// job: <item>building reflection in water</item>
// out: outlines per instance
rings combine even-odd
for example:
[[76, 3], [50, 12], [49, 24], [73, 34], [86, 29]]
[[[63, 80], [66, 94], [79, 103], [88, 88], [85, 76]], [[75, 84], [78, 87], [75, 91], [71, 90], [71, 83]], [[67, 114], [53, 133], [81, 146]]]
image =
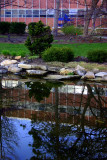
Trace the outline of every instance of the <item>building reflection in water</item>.
[[23, 83], [19, 81], [13, 81], [14, 85], [12, 87], [12, 81], [2, 80], [3, 89], [2, 98], [2, 108], [4, 115], [8, 117], [27, 118], [31, 119], [32, 121], [31, 127], [28, 133], [32, 136], [33, 140], [29, 145], [32, 149], [32, 153], [31, 159], [35, 159], [39, 158], [46, 159], [56, 159], [58, 160], [67, 158], [68, 159], [101, 159], [101, 158], [106, 159], [107, 157], [106, 151], [107, 151], [106, 137], [107, 131], [106, 132], [107, 124], [107, 85], [95, 84], [82, 84], [80, 85], [69, 82], [68, 84], [58, 83], [54, 83], [43, 81], [27, 82]]

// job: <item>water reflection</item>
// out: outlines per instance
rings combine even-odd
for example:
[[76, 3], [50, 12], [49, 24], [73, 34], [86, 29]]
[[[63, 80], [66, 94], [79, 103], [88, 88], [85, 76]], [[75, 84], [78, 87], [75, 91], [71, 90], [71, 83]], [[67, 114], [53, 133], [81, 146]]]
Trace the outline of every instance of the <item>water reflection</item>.
[[[58, 160], [63, 159], [74, 159], [72, 160], [83, 159], [87, 160], [94, 159], [107, 159], [107, 129], [107, 85], [85, 84], [80, 85], [70, 82], [66, 83], [68, 84], [47, 82], [39, 80], [31, 81], [25, 83], [22, 81], [14, 82], [14, 86], [8, 85], [8, 80], [2, 80], [0, 94], [1, 109], [4, 113], [4, 118], [11, 119], [8, 117], [14, 117], [14, 126], [9, 130], [14, 131], [16, 126], [17, 134], [15, 135], [13, 133], [14, 139], [11, 135], [11, 140], [8, 140], [9, 144], [13, 144], [15, 137], [17, 135], [22, 134], [23, 136], [19, 138], [19, 142], [27, 145], [22, 148], [17, 148], [18, 152], [14, 152], [16, 157], [20, 152], [20, 150], [26, 148], [27, 152], [28, 151], [26, 156], [22, 154], [22, 159], [32, 159], [30, 160], [39, 159], [54, 159]], [[3, 125], [0, 126], [1, 134], [7, 134], [7, 130], [3, 130]], [[16, 122], [15, 117], [17, 117], [17, 125], [15, 126]], [[31, 121], [26, 120], [25, 118], [31, 119]], [[23, 137], [27, 137], [26, 140], [24, 141]], [[7, 125], [10, 126], [11, 122]], [[2, 155], [3, 153], [2, 149], [1, 151]], [[3, 120], [2, 115], [1, 120]], [[6, 141], [6, 138], [3, 139]], [[15, 150], [15, 144], [14, 148]]]

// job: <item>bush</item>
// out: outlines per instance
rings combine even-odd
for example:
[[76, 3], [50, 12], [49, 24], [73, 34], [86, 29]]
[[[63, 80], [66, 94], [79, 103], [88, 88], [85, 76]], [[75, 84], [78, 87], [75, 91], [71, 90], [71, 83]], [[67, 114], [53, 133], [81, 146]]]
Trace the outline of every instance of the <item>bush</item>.
[[10, 55], [10, 52], [7, 50], [2, 50], [1, 54], [5, 55], [6, 56]]
[[9, 31], [11, 33], [20, 34], [24, 34], [25, 32], [26, 24], [23, 22], [11, 22], [11, 23]]
[[73, 35], [77, 35], [75, 34], [79, 35], [83, 34], [82, 29], [80, 28], [78, 28], [72, 25], [68, 26], [69, 25], [65, 25], [62, 29], [63, 33], [67, 34], [65, 35], [70, 35], [68, 34]]
[[0, 33], [2, 34], [9, 33], [10, 23], [8, 22], [0, 22]]
[[67, 62], [72, 61], [74, 58], [74, 54], [72, 50], [72, 49], [65, 47], [60, 48], [54, 47], [50, 47], [52, 48], [49, 48], [43, 52], [42, 57], [45, 61], [54, 61]]
[[105, 50], [94, 50], [89, 52], [88, 53], [87, 57], [90, 61], [94, 62], [98, 62], [102, 63], [103, 62], [107, 62], [107, 51]]
[[52, 46], [51, 45], [51, 44], [53, 40], [53, 35], [51, 34], [51, 30], [49, 26], [45, 26], [41, 21], [37, 22], [33, 22], [28, 25], [29, 36], [28, 37], [25, 43], [25, 45], [29, 50], [31, 54], [31, 55], [35, 55], [36, 54], [40, 56], [38, 57], [41, 57], [41, 53], [46, 49]]

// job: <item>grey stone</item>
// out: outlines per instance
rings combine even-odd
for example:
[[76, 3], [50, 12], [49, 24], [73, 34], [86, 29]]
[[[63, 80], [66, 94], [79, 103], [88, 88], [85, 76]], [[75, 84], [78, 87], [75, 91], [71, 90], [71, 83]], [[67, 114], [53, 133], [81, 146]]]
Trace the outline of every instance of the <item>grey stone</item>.
[[1, 66], [0, 67], [0, 74], [6, 74], [8, 71], [9, 70]]
[[43, 65], [31, 65], [32, 70], [33, 69], [44, 70], [46, 71], [48, 69], [47, 66]]
[[46, 77], [44, 77], [44, 79], [51, 80], [61, 80], [72, 79], [76, 79], [81, 77], [77, 75], [65, 75], [67, 76], [61, 75], [49, 75]]
[[60, 68], [58, 67], [48, 67], [48, 71], [53, 72], [59, 72], [60, 70]]
[[47, 72], [48, 71], [38, 70], [26, 70], [27, 74], [31, 76], [44, 76]]
[[29, 64], [25, 64], [22, 63], [18, 64], [19, 69], [20, 68], [27, 69], [31, 69], [32, 67], [33, 66]]
[[84, 79], [95, 79], [95, 76], [93, 72], [89, 71], [81, 78]]
[[23, 69], [16, 66], [10, 66], [8, 69], [9, 72], [16, 73], [20, 72], [20, 71]]
[[107, 81], [107, 75], [104, 75], [102, 78], [102, 80]]
[[84, 76], [86, 73], [86, 71], [84, 70], [75, 70], [74, 73], [80, 76]]
[[107, 72], [100, 72], [96, 74], [95, 73], [95, 77], [102, 77], [107, 75]]
[[1, 66], [9, 66], [9, 65], [17, 63], [17, 60], [13, 60], [7, 59], [9, 60], [5, 60], [1, 62]]

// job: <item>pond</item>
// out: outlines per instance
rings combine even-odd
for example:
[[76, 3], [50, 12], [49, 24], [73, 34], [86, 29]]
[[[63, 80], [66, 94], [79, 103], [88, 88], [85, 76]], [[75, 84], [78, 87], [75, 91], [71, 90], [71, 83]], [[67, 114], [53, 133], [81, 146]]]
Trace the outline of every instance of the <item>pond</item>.
[[40, 159], [47, 160], [72, 160], [70, 159], [77, 160], [98, 160], [107, 160], [107, 84], [83, 83], [85, 82], [79, 81], [57, 82], [45, 81], [41, 79], [23, 79], [16, 76], [14, 77], [5, 77], [0, 78], [0, 160], [35, 160]]

